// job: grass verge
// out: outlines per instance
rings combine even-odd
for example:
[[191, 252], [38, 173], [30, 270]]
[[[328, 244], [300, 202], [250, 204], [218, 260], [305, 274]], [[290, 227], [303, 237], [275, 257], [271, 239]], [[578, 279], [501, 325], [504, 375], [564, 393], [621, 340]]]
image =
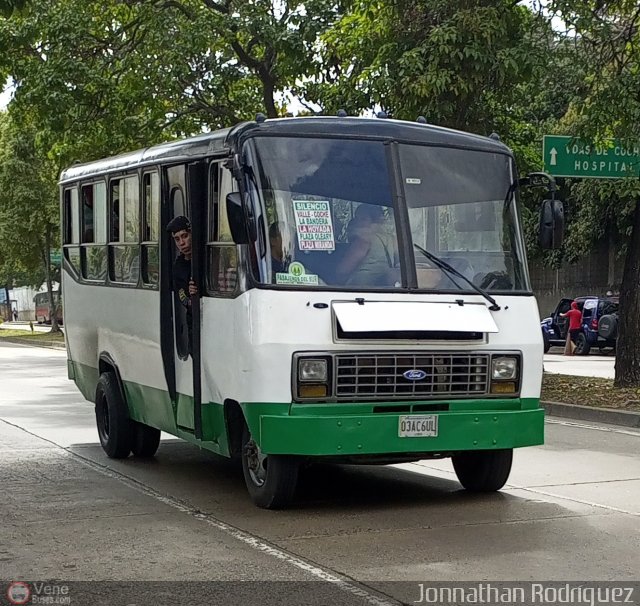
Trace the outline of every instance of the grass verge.
[[63, 333], [39, 332], [32, 332], [28, 330], [0, 329], [0, 339], [5, 338], [10, 340], [17, 339], [33, 342], [34, 344], [43, 343], [57, 343], [63, 345], [65, 341]]
[[615, 388], [611, 379], [545, 373], [543, 377], [541, 400], [545, 401], [634, 411], [640, 411], [640, 389], [632, 388]]

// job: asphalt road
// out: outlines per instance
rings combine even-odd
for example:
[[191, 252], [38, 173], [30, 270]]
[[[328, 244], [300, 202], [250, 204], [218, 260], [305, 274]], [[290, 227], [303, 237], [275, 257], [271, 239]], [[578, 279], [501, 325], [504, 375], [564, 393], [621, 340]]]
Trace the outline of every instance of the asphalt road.
[[[66, 377], [66, 352], [0, 343], [0, 481], [4, 491], [0, 504], [0, 579], [61, 579], [73, 581], [165, 581], [170, 596], [179, 587], [184, 603], [216, 603], [210, 592], [224, 591], [224, 604], [409, 604], [418, 598], [419, 583], [463, 580], [632, 581], [640, 578], [640, 431], [547, 419], [545, 446], [517, 450], [509, 484], [500, 493], [476, 496], [463, 492], [447, 460], [388, 467], [315, 467], [305, 471], [294, 508], [275, 512], [254, 508], [247, 495], [240, 472], [229, 463], [193, 446], [171, 439], [163, 442], [154, 461], [107, 460], [97, 442], [92, 409]], [[134, 585], [120, 603], [112, 586], [89, 584], [95, 603], [123, 604], [176, 603], [157, 599], [145, 603], [144, 596], [161, 586]], [[194, 581], [241, 581], [260, 583], [199, 586]], [[209, 592], [207, 599], [188, 599], [200, 590]], [[248, 592], [249, 601], [234, 594]]]

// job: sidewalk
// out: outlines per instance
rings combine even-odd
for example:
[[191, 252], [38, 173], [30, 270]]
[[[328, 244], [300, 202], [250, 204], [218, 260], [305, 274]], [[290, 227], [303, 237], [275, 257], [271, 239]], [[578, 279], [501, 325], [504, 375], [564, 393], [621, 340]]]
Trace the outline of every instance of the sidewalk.
[[615, 356], [598, 356], [594, 355], [582, 356], [565, 356], [561, 354], [544, 354], [544, 368], [545, 372], [575, 376], [594, 377], [613, 379], [615, 374]]

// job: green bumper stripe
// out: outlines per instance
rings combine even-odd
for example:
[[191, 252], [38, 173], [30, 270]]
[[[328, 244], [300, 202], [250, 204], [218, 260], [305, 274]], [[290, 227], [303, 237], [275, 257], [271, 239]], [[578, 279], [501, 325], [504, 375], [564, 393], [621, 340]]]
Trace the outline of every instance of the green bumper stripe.
[[308, 416], [262, 416], [260, 425], [261, 447], [264, 453], [272, 454], [313, 455], [319, 456], [424, 452], [443, 452], [463, 450], [502, 449], [542, 444], [544, 436], [544, 410], [537, 409], [517, 411], [446, 413], [438, 415], [438, 437], [398, 438], [399, 415], [388, 414], [312, 417]]

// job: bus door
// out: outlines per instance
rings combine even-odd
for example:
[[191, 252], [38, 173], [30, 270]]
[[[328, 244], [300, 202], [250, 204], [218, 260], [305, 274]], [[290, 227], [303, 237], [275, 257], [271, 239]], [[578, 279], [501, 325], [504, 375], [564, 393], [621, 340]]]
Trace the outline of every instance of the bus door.
[[[194, 433], [197, 438], [202, 438], [201, 421], [200, 306], [198, 297], [192, 297], [190, 306], [183, 304], [173, 286], [173, 265], [178, 252], [169, 234], [163, 229], [165, 243], [163, 247], [161, 297], [161, 346], [165, 377], [176, 416], [176, 424], [181, 429]], [[174, 217], [184, 215], [190, 219], [192, 226], [192, 246], [191, 275], [201, 293], [203, 286], [202, 273], [203, 227], [206, 223], [206, 162], [194, 162], [165, 168], [162, 219], [163, 228]]]

